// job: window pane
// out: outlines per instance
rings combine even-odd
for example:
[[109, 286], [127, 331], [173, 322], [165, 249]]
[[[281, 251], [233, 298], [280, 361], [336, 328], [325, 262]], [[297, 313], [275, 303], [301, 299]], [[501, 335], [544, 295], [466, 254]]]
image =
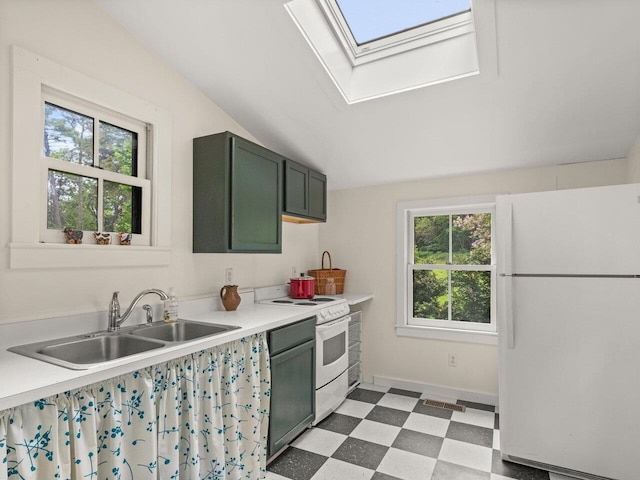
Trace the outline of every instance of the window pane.
[[487, 271], [451, 271], [451, 277], [452, 299], [452, 320], [461, 321], [483, 323], [490, 323], [491, 313], [490, 309], [491, 287], [491, 272]]
[[99, 125], [100, 130], [99, 137], [99, 153], [100, 167], [105, 170], [128, 175], [137, 175], [137, 134], [128, 130], [101, 121]]
[[449, 215], [435, 216], [416, 217], [414, 220], [414, 264], [445, 264], [449, 262]]
[[83, 165], [93, 165], [93, 135], [94, 123], [92, 118], [70, 110], [45, 102], [44, 149], [45, 156]]
[[453, 264], [458, 264], [489, 265], [491, 262], [491, 214], [487, 213], [479, 213], [475, 214], [453, 215], [452, 222], [452, 254]]
[[97, 197], [98, 183], [96, 179], [57, 171], [49, 169], [48, 176], [48, 193], [47, 228], [61, 230], [68, 225], [76, 230], [97, 230]]
[[140, 211], [142, 188], [113, 182], [104, 181], [104, 202], [103, 206], [104, 218], [103, 232], [129, 232], [141, 234], [141, 215]]
[[413, 318], [448, 320], [448, 291], [448, 272], [444, 270], [415, 270], [413, 273]]
[[470, 0], [424, 0], [420, 1], [410, 0], [336, 0], [340, 10], [351, 31], [354, 38], [359, 45], [373, 40], [391, 35], [470, 10], [471, 6]]

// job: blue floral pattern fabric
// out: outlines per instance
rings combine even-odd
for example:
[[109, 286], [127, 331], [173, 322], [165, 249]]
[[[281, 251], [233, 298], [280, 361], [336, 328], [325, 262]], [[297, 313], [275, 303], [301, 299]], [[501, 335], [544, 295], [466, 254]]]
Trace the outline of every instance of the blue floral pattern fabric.
[[0, 412], [0, 480], [19, 479], [162, 479], [256, 480], [264, 477], [266, 470], [266, 455], [270, 394], [270, 367], [265, 334], [258, 334], [118, 377]]

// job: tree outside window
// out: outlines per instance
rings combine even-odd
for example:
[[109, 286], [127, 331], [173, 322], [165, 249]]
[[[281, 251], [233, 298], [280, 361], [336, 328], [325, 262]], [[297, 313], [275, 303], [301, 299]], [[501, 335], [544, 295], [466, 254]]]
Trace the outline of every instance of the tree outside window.
[[492, 248], [491, 235], [492, 215], [488, 212], [475, 212], [471, 213], [454, 213], [442, 215], [413, 215], [413, 261], [410, 267], [412, 271], [412, 318], [417, 319], [490, 324], [492, 320], [492, 267], [491, 262]]
[[44, 132], [43, 153], [46, 158], [58, 161], [53, 168], [48, 168], [47, 229], [62, 230], [66, 225], [78, 230], [93, 230], [109, 232], [124, 232], [141, 233], [141, 213], [142, 189], [130, 183], [132, 178], [138, 175], [138, 133], [100, 120], [96, 116], [86, 115], [50, 102], [44, 102]]

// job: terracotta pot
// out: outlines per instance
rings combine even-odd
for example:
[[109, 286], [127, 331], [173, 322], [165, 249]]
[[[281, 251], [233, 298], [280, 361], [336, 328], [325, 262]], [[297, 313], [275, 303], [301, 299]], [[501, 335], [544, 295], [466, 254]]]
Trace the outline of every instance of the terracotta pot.
[[315, 278], [310, 276], [306, 276], [302, 273], [299, 277], [290, 279], [290, 297], [296, 299], [309, 299], [313, 298], [314, 294], [315, 282]]
[[237, 291], [238, 285], [226, 285], [221, 288], [220, 292], [220, 296], [223, 305], [226, 311], [235, 311], [242, 300]]

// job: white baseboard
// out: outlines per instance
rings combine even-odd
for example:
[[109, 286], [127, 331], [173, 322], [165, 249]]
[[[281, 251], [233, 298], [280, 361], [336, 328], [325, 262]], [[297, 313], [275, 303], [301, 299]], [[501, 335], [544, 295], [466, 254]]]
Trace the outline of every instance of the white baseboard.
[[456, 400], [460, 400], [498, 406], [498, 396], [494, 395], [439, 386], [379, 376], [373, 375], [373, 383], [376, 385], [418, 392], [422, 392], [422, 397], [427, 398], [455, 403]]

